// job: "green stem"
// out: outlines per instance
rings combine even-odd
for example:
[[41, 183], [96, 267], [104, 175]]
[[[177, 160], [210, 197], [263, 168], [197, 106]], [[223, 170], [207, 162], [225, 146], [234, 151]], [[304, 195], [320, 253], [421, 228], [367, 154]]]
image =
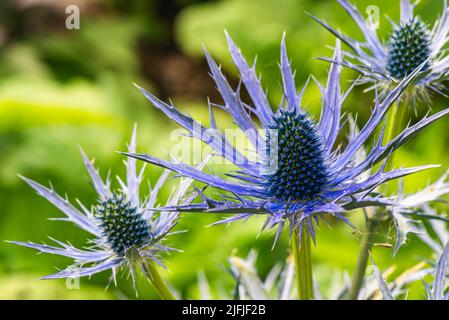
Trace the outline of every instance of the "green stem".
[[310, 237], [307, 231], [303, 230], [301, 234], [301, 241], [299, 238], [298, 232], [293, 232], [292, 247], [294, 255], [295, 267], [297, 281], [298, 293], [298, 298], [301, 300], [313, 300], [314, 298], [313, 279], [311, 257], [311, 242]]
[[153, 262], [149, 261], [145, 261], [147, 262], [142, 263], [142, 269], [147, 278], [152, 285], [163, 300], [176, 300], [176, 299], [162, 279]]
[[[407, 106], [403, 105], [399, 105], [398, 103], [395, 103], [390, 111], [388, 120], [387, 125], [387, 131], [385, 137], [384, 143], [389, 142], [400, 133], [403, 128], [404, 124], [405, 117], [407, 110]], [[395, 153], [392, 153], [389, 158], [386, 169], [391, 169], [394, 164], [394, 157]]]
[[[361, 242], [360, 250], [355, 271], [354, 272], [350, 288], [348, 294], [348, 298], [352, 300], [356, 300], [363, 283], [365, 273], [369, 257], [369, 253], [373, 244], [376, 231], [380, 217], [385, 212], [381, 209], [374, 212], [368, 208], [368, 212], [365, 212], [365, 231], [362, 237]], [[390, 112], [388, 118], [385, 138], [384, 143], [391, 141], [394, 137], [398, 135], [402, 129], [407, 109], [407, 106], [395, 103]], [[390, 170], [394, 164], [394, 153], [390, 155], [387, 163], [386, 170]], [[385, 183], [383, 186], [383, 193], [387, 193], [387, 186]]]
[[377, 226], [377, 222], [371, 217], [367, 215], [366, 219], [365, 232], [362, 237], [361, 241], [361, 245], [360, 249], [356, 268], [354, 272], [350, 288], [348, 294], [348, 299], [353, 300], [357, 300], [360, 290], [362, 286], [369, 257], [369, 253], [373, 243]]
[[392, 138], [395, 131], [396, 131], [395, 128], [394, 124], [398, 114], [399, 109], [397, 105], [397, 103], [395, 103], [390, 111], [388, 115], [386, 131], [386, 134], [384, 138], [384, 143], [388, 142]]

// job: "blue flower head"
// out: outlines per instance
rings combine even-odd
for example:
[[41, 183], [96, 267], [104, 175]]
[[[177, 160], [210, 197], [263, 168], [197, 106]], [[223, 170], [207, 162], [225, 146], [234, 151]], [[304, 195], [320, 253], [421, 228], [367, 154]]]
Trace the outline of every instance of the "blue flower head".
[[337, 0], [355, 21], [362, 32], [364, 40], [359, 41], [345, 35], [334, 29], [325, 22], [312, 16], [317, 21], [347, 45], [353, 51], [344, 53], [345, 58], [340, 63], [359, 72], [362, 76], [358, 83], [371, 83], [374, 88], [379, 88], [384, 92], [413, 72], [416, 68], [421, 67], [422, 77], [415, 85], [409, 87], [403, 94], [403, 100], [429, 99], [429, 93], [444, 94], [442, 81], [448, 79], [449, 63], [447, 53], [443, 49], [449, 38], [449, 9], [445, 1], [442, 15], [431, 30], [422, 19], [413, 13], [415, 5], [408, 0], [401, 0], [400, 11], [400, 20], [397, 24], [390, 20], [393, 26], [389, 39], [384, 42], [377, 36], [376, 31], [377, 25], [370, 19], [365, 19], [356, 7], [347, 0]]
[[306, 114], [297, 110], [291, 111], [281, 109], [278, 113], [274, 115], [272, 121], [268, 126], [267, 139], [266, 139], [268, 155], [272, 152], [270, 144], [272, 140], [270, 133], [273, 132], [277, 133], [278, 148], [277, 152], [279, 156], [278, 163], [278, 168], [274, 173], [264, 175], [264, 179], [263, 184], [265, 185], [266, 195], [269, 198], [273, 197], [282, 201], [306, 201], [318, 197], [327, 183], [328, 177], [322, 140], [320, 136], [313, 120]]
[[[43, 279], [69, 278], [74, 277], [89, 276], [105, 270], [112, 270], [115, 282], [116, 270], [127, 267], [135, 285], [135, 273], [136, 267], [142, 267], [149, 261], [153, 261], [164, 267], [159, 254], [175, 250], [163, 244], [166, 237], [177, 223], [179, 213], [175, 212], [158, 213], [152, 210], [156, 205], [158, 192], [171, 172], [167, 169], [161, 176], [149, 195], [145, 200], [141, 199], [139, 193], [145, 167], [137, 174], [136, 167], [136, 159], [128, 158], [126, 162], [127, 175], [126, 182], [117, 177], [121, 188], [115, 191], [111, 190], [111, 182], [109, 178], [103, 182], [98, 172], [93, 166], [93, 162], [89, 160], [81, 150], [85, 165], [90, 176], [92, 184], [98, 195], [98, 202], [89, 210], [78, 201], [81, 211], [61, 197], [51, 188], [47, 188], [32, 180], [22, 177], [37, 193], [45, 198], [65, 214], [65, 218], [58, 219], [72, 222], [82, 229], [90, 233], [94, 237], [88, 242], [92, 245], [83, 249], [79, 249], [67, 243], [52, 239], [59, 246], [13, 241], [11, 243], [35, 249], [41, 252], [68, 257], [74, 260], [73, 265], [57, 273], [43, 277]], [[168, 201], [166, 205], [176, 205], [183, 197], [191, 182], [191, 179], [183, 179]], [[128, 152], [136, 152], [136, 130], [134, 130]]]
[[[423, 119], [406, 129], [391, 141], [383, 144], [383, 133], [376, 138], [370, 151], [364, 157], [360, 151], [381, 123], [392, 104], [417, 76], [420, 70], [415, 70], [403, 80], [381, 100], [377, 96], [371, 117], [359, 131], [352, 127], [348, 140], [344, 147], [336, 142], [343, 126], [341, 109], [348, 92], [343, 93], [340, 88], [341, 64], [331, 64], [326, 87], [319, 85], [322, 95], [322, 110], [320, 119], [316, 120], [301, 107], [301, 98], [305, 88], [298, 94], [288, 58], [284, 38], [281, 45], [280, 69], [283, 81], [283, 99], [277, 111], [273, 112], [266, 95], [255, 72], [255, 67], [250, 67], [232, 40], [227, 36], [230, 53], [251, 99], [250, 105], [240, 99], [240, 85], [236, 90], [232, 89], [218, 66], [209, 54], [205, 51], [211, 74], [224, 101], [223, 105], [209, 104], [210, 128], [206, 127], [143, 89], [139, 88], [150, 101], [170, 118], [186, 129], [192, 137], [202, 140], [213, 148], [215, 156], [224, 158], [238, 167], [237, 172], [227, 172], [225, 176], [200, 171], [184, 163], [163, 160], [144, 154], [127, 153], [127, 155], [175, 171], [181, 176], [189, 177], [214, 188], [226, 191], [217, 198], [206, 196], [202, 190], [197, 190], [202, 202], [179, 206], [166, 207], [162, 210], [173, 210], [220, 213], [233, 215], [220, 222], [230, 222], [258, 215], [267, 215], [263, 228], [278, 226], [276, 240], [287, 221], [292, 231], [301, 232], [305, 226], [314, 238], [314, 224], [318, 223], [320, 214], [329, 213], [349, 223], [342, 214], [348, 209], [389, 204], [389, 200], [381, 197], [372, 191], [378, 186], [390, 180], [432, 167], [426, 166], [385, 171], [385, 162], [390, 154], [430, 124], [449, 112], [447, 110]], [[234, 146], [217, 127], [212, 108], [217, 107], [227, 112], [245, 134], [247, 139], [252, 145], [252, 151], [258, 155], [257, 160], [250, 159]], [[340, 43], [337, 42], [334, 55], [335, 61], [342, 61]], [[383, 162], [377, 172], [371, 173], [372, 166]]]

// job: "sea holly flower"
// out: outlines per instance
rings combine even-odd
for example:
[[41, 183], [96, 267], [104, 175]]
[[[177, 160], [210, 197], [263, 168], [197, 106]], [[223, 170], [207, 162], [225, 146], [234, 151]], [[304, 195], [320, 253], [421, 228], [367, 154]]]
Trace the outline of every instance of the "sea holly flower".
[[[178, 219], [178, 212], [159, 213], [152, 210], [158, 199], [158, 193], [171, 172], [166, 170], [161, 176], [147, 198], [140, 198], [140, 187], [143, 177], [145, 166], [138, 173], [136, 169], [136, 160], [132, 158], [127, 158], [126, 165], [127, 172], [125, 181], [117, 177], [120, 186], [119, 190], [112, 190], [109, 176], [105, 182], [81, 149], [82, 156], [93, 186], [98, 195], [98, 200], [90, 210], [78, 201], [80, 209], [76, 208], [66, 199], [57, 194], [52, 188], [48, 188], [28, 178], [22, 177], [38, 194], [46, 199], [64, 213], [66, 217], [57, 219], [71, 222], [80, 228], [90, 233], [93, 238], [89, 240], [89, 247], [81, 249], [75, 247], [70, 244], [52, 239], [58, 246], [28, 242], [11, 241], [11, 243], [31, 248], [41, 252], [63, 256], [74, 259], [74, 264], [62, 271], [43, 277], [42, 279], [68, 278], [86, 276], [91, 276], [102, 271], [111, 270], [115, 283], [116, 271], [123, 268], [128, 268], [135, 288], [135, 271], [138, 266], [146, 276], [154, 276], [153, 263], [164, 266], [161, 260], [161, 254], [176, 250], [164, 244], [167, 236], [171, 234]], [[183, 179], [168, 200], [167, 205], [175, 205], [181, 201], [191, 182], [191, 179]], [[128, 149], [129, 152], [136, 152], [136, 130], [134, 130]], [[152, 283], [159, 286], [161, 283]], [[154, 278], [149, 281], [159, 280]]]
[[[240, 97], [240, 85], [236, 90], [232, 89], [219, 67], [205, 49], [205, 55], [211, 70], [211, 74], [224, 101], [223, 105], [209, 104], [210, 118], [210, 128], [205, 127], [191, 117], [180, 112], [175, 106], [165, 103], [149, 92], [139, 88], [152, 104], [188, 131], [191, 136], [208, 144], [214, 151], [215, 156], [224, 158], [238, 167], [237, 172], [227, 172], [225, 176], [200, 171], [189, 165], [175, 161], [168, 161], [145, 154], [126, 153], [126, 155], [175, 171], [178, 175], [192, 178], [214, 188], [228, 191], [217, 198], [208, 197], [202, 190], [196, 190], [203, 202], [177, 206], [165, 206], [162, 210], [220, 213], [233, 215], [220, 223], [247, 219], [256, 215], [267, 215], [262, 229], [278, 226], [275, 241], [279, 236], [286, 222], [290, 223], [290, 230], [301, 233], [305, 226], [315, 240], [314, 225], [324, 212], [350, 223], [343, 215], [347, 210], [368, 206], [382, 206], [391, 202], [372, 192], [378, 186], [388, 181], [432, 167], [426, 166], [385, 170], [385, 162], [390, 154], [430, 124], [449, 112], [446, 110], [420, 120], [383, 145], [383, 133], [376, 139], [374, 145], [366, 156], [361, 159], [359, 152], [382, 122], [391, 105], [404, 91], [419, 73], [420, 69], [413, 71], [382, 99], [376, 97], [374, 109], [369, 119], [359, 132], [353, 131], [344, 147], [340, 146], [337, 139], [342, 130], [342, 105], [348, 93], [341, 92], [340, 85], [341, 65], [331, 64], [326, 87], [319, 85], [322, 95], [322, 112], [319, 120], [315, 120], [301, 105], [302, 91], [298, 94], [295, 83], [294, 75], [289, 62], [284, 37], [281, 46], [280, 69], [283, 81], [283, 99], [277, 111], [273, 111], [253, 67], [249, 66], [231, 38], [227, 36], [230, 52], [251, 100], [251, 104], [244, 103]], [[218, 130], [212, 108], [217, 107], [227, 112], [244, 133], [252, 145], [252, 151], [259, 156], [257, 160], [250, 160]], [[384, 162], [377, 171], [365, 177], [364, 173], [379, 162]], [[333, 60], [341, 61], [340, 45], [337, 41]]]
[[432, 29], [418, 16], [414, 15], [414, 5], [408, 0], [401, 0], [400, 11], [400, 21], [396, 23], [390, 20], [393, 28], [388, 41], [383, 41], [376, 35], [376, 27], [370, 19], [365, 19], [356, 7], [349, 0], [337, 0], [354, 20], [362, 32], [364, 39], [360, 41], [352, 38], [336, 30], [323, 21], [312, 16], [319, 23], [341, 40], [353, 51], [344, 53], [344, 58], [340, 63], [359, 72], [362, 76], [357, 83], [371, 83], [373, 88], [379, 88], [385, 92], [408, 75], [422, 65], [423, 76], [414, 86], [410, 86], [403, 96], [404, 100], [415, 100], [419, 98], [428, 100], [430, 93], [444, 94], [442, 91], [444, 87], [442, 82], [448, 78], [449, 70], [449, 58], [443, 48], [449, 38], [449, 9], [444, 1], [443, 13]]

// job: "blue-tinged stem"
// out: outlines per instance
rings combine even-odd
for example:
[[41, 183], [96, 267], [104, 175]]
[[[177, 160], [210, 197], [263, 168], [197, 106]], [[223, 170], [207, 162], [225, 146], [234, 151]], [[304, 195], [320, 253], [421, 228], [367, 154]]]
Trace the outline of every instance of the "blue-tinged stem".
[[143, 263], [142, 266], [143, 271], [148, 280], [152, 285], [163, 300], [176, 300], [176, 299], [170, 290], [162, 279], [156, 267], [153, 262], [149, 261]]
[[301, 234], [301, 239], [299, 239], [298, 231], [293, 232], [292, 247], [294, 255], [295, 267], [297, 281], [298, 297], [301, 300], [314, 300], [313, 277], [312, 271], [311, 250], [311, 242], [310, 237], [306, 229], [304, 229]]

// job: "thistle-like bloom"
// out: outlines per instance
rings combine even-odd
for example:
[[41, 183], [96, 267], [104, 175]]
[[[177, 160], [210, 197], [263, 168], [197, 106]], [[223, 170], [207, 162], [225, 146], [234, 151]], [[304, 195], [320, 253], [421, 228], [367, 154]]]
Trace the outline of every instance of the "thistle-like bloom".
[[[341, 65], [331, 64], [326, 87], [319, 86], [322, 93], [322, 112], [318, 122], [300, 106], [303, 91], [298, 94], [288, 58], [284, 38], [281, 45], [280, 69], [283, 81], [283, 99], [277, 111], [273, 112], [255, 71], [255, 67], [250, 67], [228, 35], [229, 50], [252, 101], [251, 105], [242, 102], [239, 93], [240, 87], [234, 91], [211, 56], [204, 51], [212, 74], [225, 105], [209, 105], [211, 130], [205, 127], [173, 106], [163, 102], [150, 93], [140, 88], [142, 92], [153, 104], [170, 118], [189, 131], [190, 135], [205, 142], [214, 149], [214, 154], [231, 162], [239, 168], [237, 172], [228, 172], [225, 177], [200, 171], [186, 164], [159, 159], [149, 155], [128, 153], [129, 156], [173, 170], [181, 176], [187, 176], [211, 187], [228, 191], [219, 198], [208, 197], [201, 190], [197, 191], [203, 201], [182, 206], [166, 207], [162, 210], [174, 210], [233, 214], [233, 216], [220, 222], [229, 222], [264, 214], [267, 218], [262, 229], [278, 226], [276, 240], [288, 220], [292, 231], [302, 232], [304, 225], [314, 239], [314, 223], [318, 223], [320, 214], [329, 213], [349, 223], [342, 214], [347, 210], [367, 206], [385, 205], [391, 202], [371, 192], [378, 186], [390, 180], [432, 167], [426, 166], [385, 171], [385, 161], [376, 172], [365, 177], [364, 173], [378, 163], [386, 160], [390, 154], [430, 124], [449, 112], [446, 110], [421, 120], [384, 145], [382, 144], [383, 134], [378, 137], [366, 157], [360, 158], [360, 150], [373, 134], [392, 104], [415, 78], [419, 69], [408, 76], [381, 101], [376, 97], [376, 103], [370, 118], [360, 131], [353, 129], [345, 146], [338, 146], [337, 139], [343, 127], [341, 109], [348, 92], [342, 93], [340, 89]], [[214, 106], [228, 112], [252, 144], [253, 152], [258, 155], [257, 160], [250, 160], [229, 141], [217, 128], [212, 110]], [[341, 61], [341, 50], [337, 41], [334, 57], [335, 61]]]
[[428, 99], [431, 92], [442, 94], [442, 81], [448, 78], [449, 72], [449, 58], [443, 48], [449, 38], [449, 9], [445, 1], [442, 15], [431, 30], [419, 16], [414, 15], [414, 5], [408, 0], [401, 0], [400, 22], [397, 24], [391, 21], [393, 29], [388, 40], [384, 42], [376, 34], [377, 23], [371, 19], [365, 19], [355, 6], [347, 0], [337, 0], [355, 21], [362, 32], [364, 40], [359, 41], [339, 32], [320, 19], [312, 16], [313, 18], [345, 43], [353, 51], [344, 53], [345, 57], [341, 63], [346, 66], [356, 70], [362, 75], [358, 83], [370, 83], [384, 91], [399, 82], [421, 65], [423, 73], [422, 77], [415, 85], [410, 87], [404, 94], [404, 100]]
[[[117, 270], [127, 266], [135, 286], [135, 268], [139, 266], [144, 273], [148, 262], [153, 261], [162, 266], [159, 254], [175, 250], [163, 244], [166, 237], [177, 223], [178, 213], [158, 213], [150, 209], [156, 205], [158, 192], [171, 172], [166, 170], [160, 177], [147, 199], [141, 200], [139, 193], [140, 186], [144, 173], [145, 165], [137, 175], [136, 159], [128, 158], [126, 162], [127, 175], [126, 182], [117, 177], [121, 188], [115, 191], [111, 190], [111, 182], [109, 178], [104, 182], [93, 164], [81, 150], [85, 165], [90, 176], [92, 184], [98, 195], [98, 202], [89, 210], [78, 201], [81, 211], [56, 193], [52, 188], [47, 188], [32, 180], [22, 177], [38, 194], [45, 198], [64, 213], [67, 217], [56, 219], [69, 221], [91, 234], [93, 238], [89, 240], [89, 248], [79, 249], [67, 243], [52, 239], [58, 246], [28, 242], [22, 242], [12, 241], [12, 243], [35, 249], [41, 252], [68, 257], [74, 260], [73, 265], [57, 273], [43, 277], [43, 279], [51, 279], [89, 276], [107, 270], [112, 270], [114, 281]], [[183, 179], [168, 201], [167, 205], [174, 205], [179, 202], [191, 183], [191, 179]], [[136, 130], [134, 130], [128, 150], [132, 152], [136, 152]]]

